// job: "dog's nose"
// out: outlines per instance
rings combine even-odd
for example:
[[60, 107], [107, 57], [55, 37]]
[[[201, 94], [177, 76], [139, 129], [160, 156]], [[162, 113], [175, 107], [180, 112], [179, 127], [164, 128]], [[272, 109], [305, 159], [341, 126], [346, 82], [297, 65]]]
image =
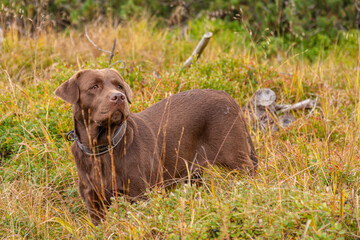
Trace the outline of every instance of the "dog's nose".
[[125, 95], [119, 92], [120, 93], [114, 93], [110, 95], [110, 101], [114, 103], [122, 102], [125, 101], [126, 98]]

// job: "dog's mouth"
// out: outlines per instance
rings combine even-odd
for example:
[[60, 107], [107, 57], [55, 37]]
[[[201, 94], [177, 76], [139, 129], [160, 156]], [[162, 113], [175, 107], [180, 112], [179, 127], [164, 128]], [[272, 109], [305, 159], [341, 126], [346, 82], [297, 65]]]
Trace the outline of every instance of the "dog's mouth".
[[123, 111], [119, 108], [112, 108], [107, 111], [103, 111], [98, 114], [99, 115], [93, 118], [95, 119], [93, 119], [96, 124], [100, 126], [103, 126], [107, 124], [120, 123], [124, 121], [125, 119]]
[[124, 115], [122, 111], [121, 110], [117, 110], [113, 112], [112, 113], [110, 117], [111, 122], [114, 122], [112, 123], [117, 122], [115, 123], [122, 122], [124, 119]]

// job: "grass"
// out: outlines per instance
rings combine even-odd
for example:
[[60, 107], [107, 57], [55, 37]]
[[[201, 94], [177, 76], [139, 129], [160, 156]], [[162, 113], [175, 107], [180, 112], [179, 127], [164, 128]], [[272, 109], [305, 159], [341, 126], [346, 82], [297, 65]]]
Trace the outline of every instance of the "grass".
[[[168, 30], [155, 28], [155, 20], [145, 18], [114, 27], [109, 24], [95, 24], [88, 27], [89, 35], [102, 49], [111, 49], [113, 37], [118, 39], [114, 61], [124, 60], [126, 64], [125, 77], [131, 86], [134, 94], [131, 111], [139, 112], [167, 96], [184, 90], [198, 88], [210, 88], [227, 91], [241, 105], [245, 104], [256, 90], [265, 87], [271, 88], [278, 94], [278, 102], [288, 103], [318, 97], [320, 104], [310, 116], [305, 112], [297, 112], [298, 119], [292, 126], [275, 133], [251, 131], [260, 163], [257, 175], [253, 178], [228, 173], [225, 169], [207, 169], [202, 186], [192, 186], [182, 183], [172, 191], [157, 189], [148, 192], [148, 200], [131, 204], [120, 198], [110, 207], [106, 223], [95, 228], [90, 222], [84, 204], [77, 192], [77, 172], [64, 136], [72, 127], [71, 106], [54, 96], [54, 91], [58, 85], [68, 79], [79, 69], [90, 68], [103, 68], [108, 66], [108, 56], [94, 49], [79, 30], [68, 29], [60, 33], [44, 29], [31, 38], [20, 35], [13, 29], [6, 30], [1, 48], [0, 61], [0, 239], [18, 239], [22, 238], [43, 239], [124, 239], [206, 239], [210, 238], [223, 239], [236, 238], [254, 239], [357, 239], [360, 234], [359, 192], [360, 162], [359, 144], [360, 108], [360, 80], [359, 55], [354, 45], [358, 45], [358, 32], [350, 32], [344, 41], [310, 63], [298, 51], [277, 51], [277, 56], [268, 58], [246, 32], [236, 32], [222, 22], [198, 21], [189, 23], [189, 30], [184, 36], [179, 29]], [[208, 30], [216, 32], [203, 55], [190, 69], [180, 73], [180, 66], [191, 53], [203, 33]], [[121, 65], [114, 65], [121, 72]], [[159, 73], [161, 77], [157, 79], [155, 72]]]

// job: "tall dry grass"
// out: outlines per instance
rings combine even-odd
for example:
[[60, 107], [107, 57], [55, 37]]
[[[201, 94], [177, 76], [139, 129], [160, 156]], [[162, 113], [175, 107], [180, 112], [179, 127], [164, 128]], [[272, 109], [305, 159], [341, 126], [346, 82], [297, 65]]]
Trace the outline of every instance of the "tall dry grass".
[[[143, 18], [114, 27], [109, 23], [88, 25], [89, 36], [100, 48], [111, 50], [113, 37], [117, 39], [114, 61], [123, 60], [127, 64], [124, 74], [134, 93], [132, 112], [138, 112], [170, 94], [193, 88], [213, 88], [227, 91], [241, 104], [245, 103], [257, 88], [270, 87], [278, 94], [278, 102], [290, 103], [309, 97], [319, 99], [319, 105], [311, 115], [298, 111], [296, 123], [275, 133], [251, 131], [260, 163], [257, 176], [253, 178], [229, 173], [223, 169], [209, 169], [204, 176], [204, 185], [199, 187], [180, 184], [174, 191], [166, 192], [161, 189], [149, 192], [147, 201], [131, 204], [120, 198], [117, 205], [110, 207], [106, 223], [96, 228], [89, 221], [84, 205], [77, 192], [77, 173], [64, 134], [72, 128], [71, 107], [55, 97], [53, 92], [58, 85], [80, 69], [107, 67], [109, 56], [96, 50], [87, 40], [82, 31], [70, 29], [60, 33], [44, 28], [31, 37], [23, 36], [13, 29], [5, 29], [0, 56], [0, 149], [1, 153], [0, 170], [0, 239], [32, 238], [37, 239], [152, 238], [156, 239], [169, 238], [250, 238], [313, 238], [328, 239], [333, 238], [356, 239], [360, 235], [359, 206], [359, 136], [360, 106], [359, 53], [351, 47], [334, 48], [327, 57], [321, 56], [312, 63], [304, 60], [301, 55], [291, 51], [278, 53], [281, 58], [264, 59], [254, 50], [257, 43], [249, 41], [249, 37], [219, 27], [216, 22], [189, 23], [189, 28], [184, 35], [180, 29], [157, 29], [155, 19]], [[217, 31], [203, 55], [190, 69], [180, 73], [180, 65], [191, 53], [201, 35], [206, 30]], [[349, 38], [358, 38], [354, 32]], [[121, 72], [121, 65], [114, 65]]]

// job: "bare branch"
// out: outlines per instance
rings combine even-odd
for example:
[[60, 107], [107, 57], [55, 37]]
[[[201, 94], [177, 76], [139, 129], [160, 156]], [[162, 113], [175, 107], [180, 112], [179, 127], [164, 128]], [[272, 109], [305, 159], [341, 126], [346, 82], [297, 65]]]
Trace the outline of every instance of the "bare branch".
[[114, 38], [113, 43], [112, 52], [111, 50], [109, 61], [109, 65], [111, 65], [112, 58], [113, 58], [116, 45], [116, 38]]
[[116, 38], [114, 38], [113, 42], [113, 46], [111, 51], [109, 51], [102, 49], [95, 44], [91, 39], [88, 34], [87, 30], [87, 26], [85, 26], [85, 34], [90, 43], [97, 49], [100, 51], [107, 53], [111, 54], [110, 55], [109, 60], [109, 66], [110, 64], [109, 68], [115, 64], [116, 63], [112, 64], [111, 64], [113, 56], [114, 56], [114, 53], [116, 45]]
[[87, 31], [87, 26], [85, 26], [85, 34], [90, 43], [96, 48], [100, 51], [111, 54], [111, 52], [106, 50], [104, 50], [97, 46], [90, 38]]
[[122, 76], [124, 75], [124, 71], [126, 67], [126, 63], [124, 61], [120, 60], [115, 62], [111, 64], [110, 64], [108, 68], [110, 68], [116, 64], [121, 63], [123, 63], [123, 67]]
[[213, 34], [212, 32], [208, 32], [206, 33], [205, 33], [195, 49], [192, 54], [185, 62], [182, 67], [182, 69], [183, 69], [191, 65], [192, 62], [194, 57], [199, 58], [204, 50]]

